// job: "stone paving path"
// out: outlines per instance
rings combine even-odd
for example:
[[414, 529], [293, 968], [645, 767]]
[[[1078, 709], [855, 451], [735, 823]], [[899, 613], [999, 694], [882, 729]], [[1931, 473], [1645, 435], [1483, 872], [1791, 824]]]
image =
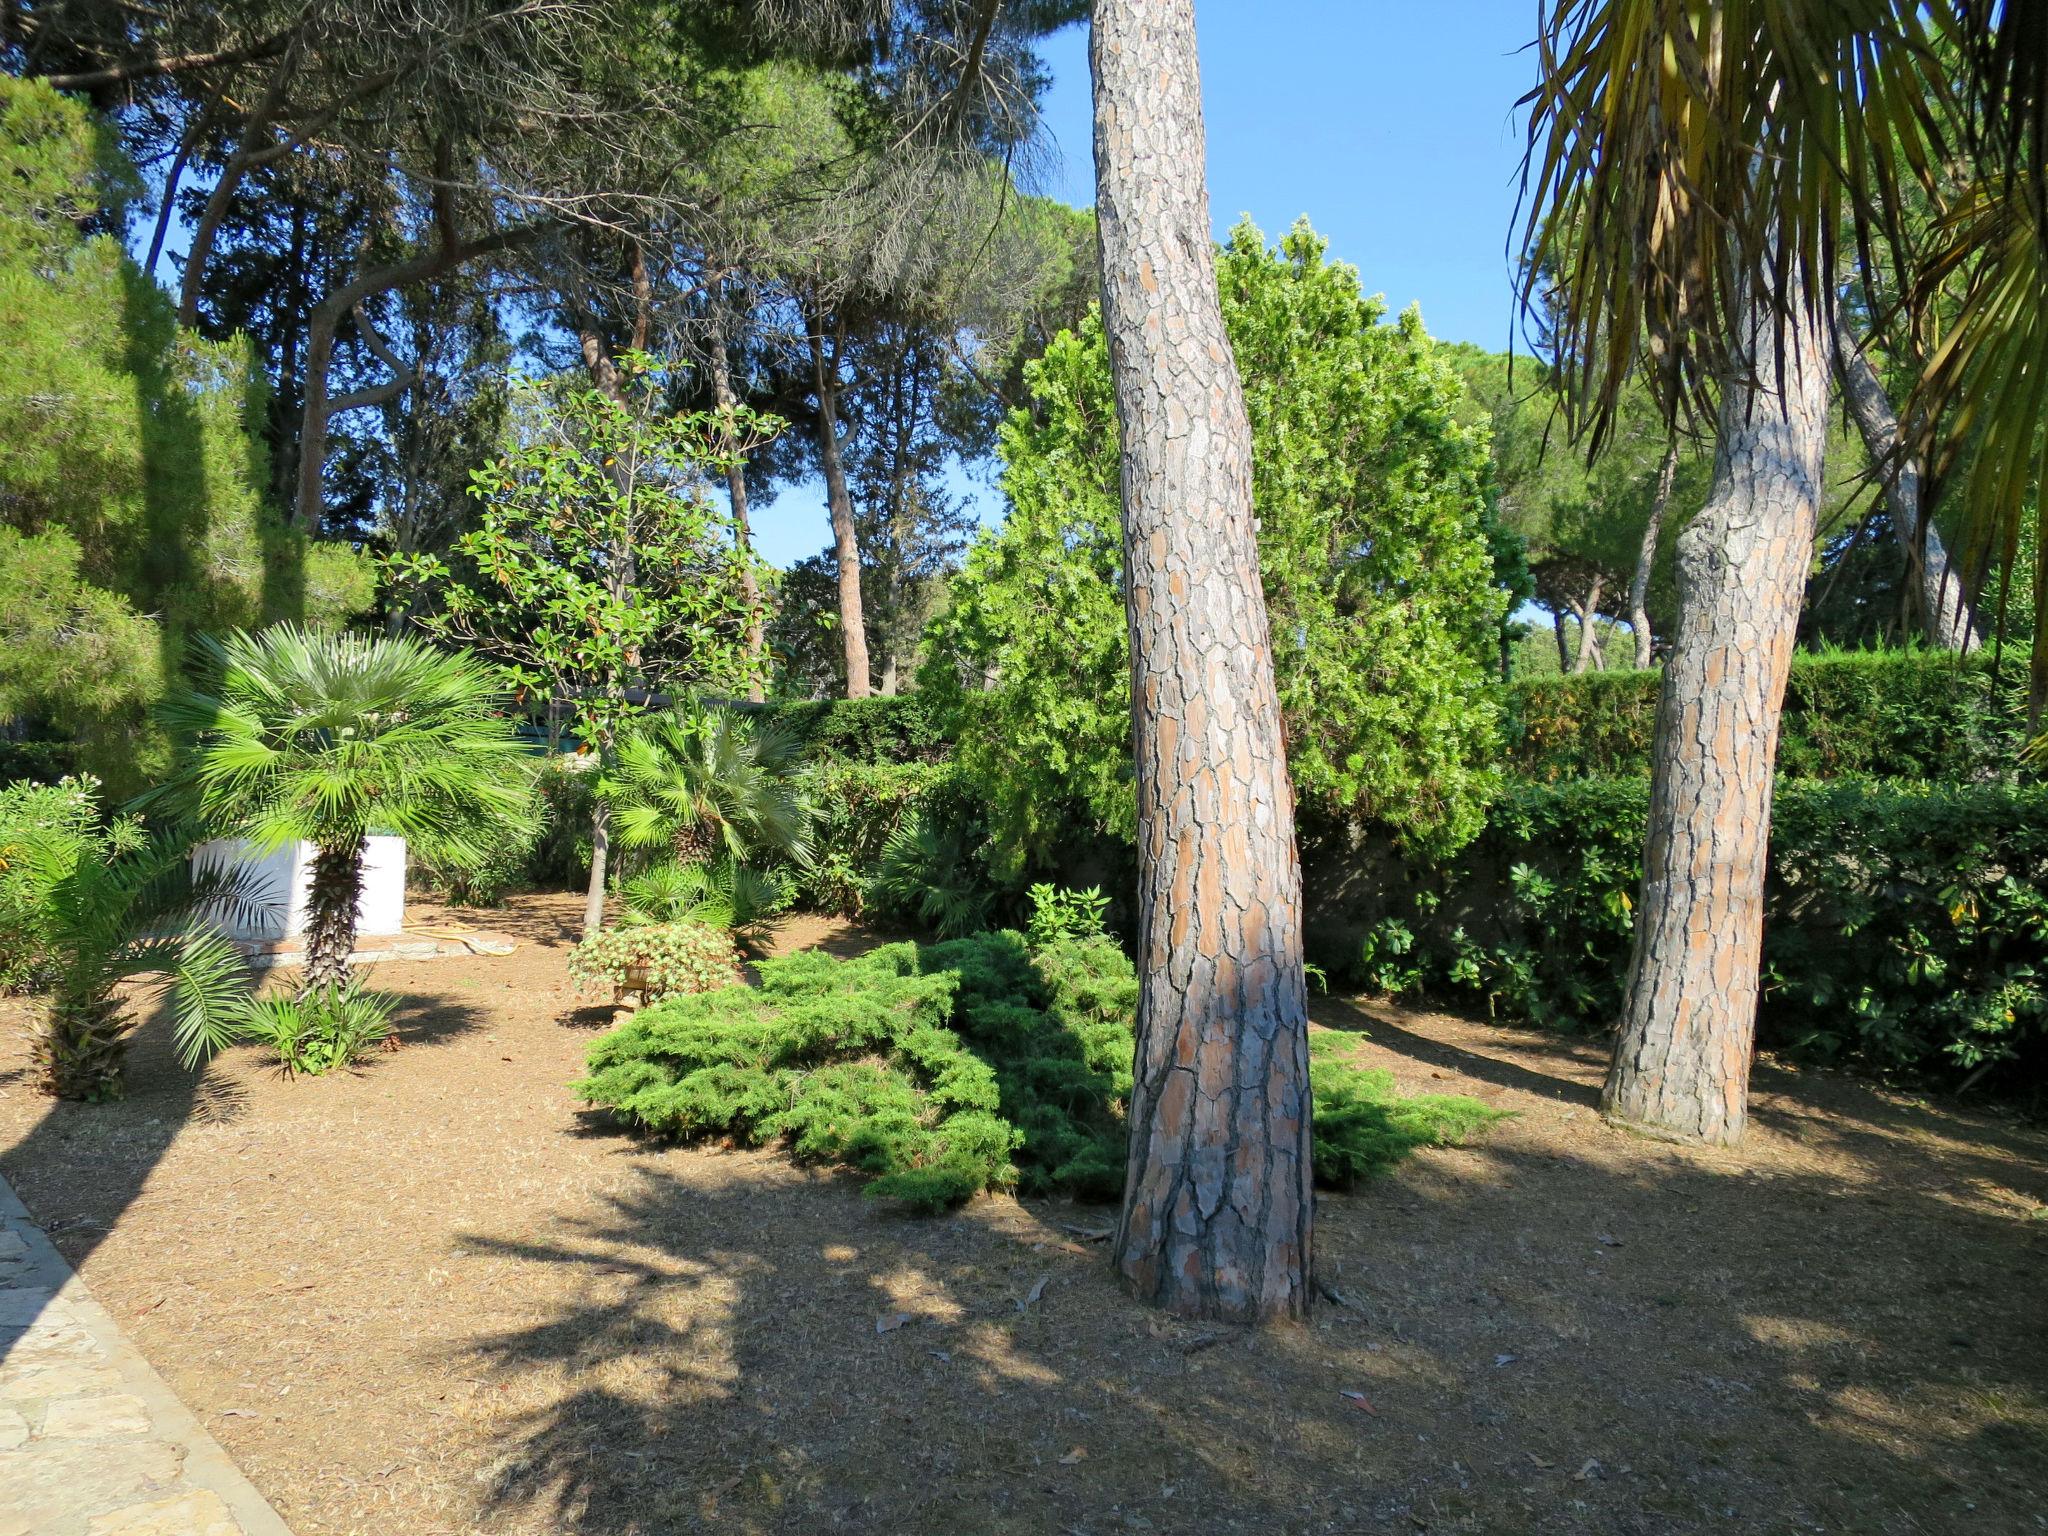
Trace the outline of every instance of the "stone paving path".
[[189, 1410], [173, 1395], [31, 1220], [9, 1186], [0, 1179], [0, 1536], [291, 1536], [286, 1526]]

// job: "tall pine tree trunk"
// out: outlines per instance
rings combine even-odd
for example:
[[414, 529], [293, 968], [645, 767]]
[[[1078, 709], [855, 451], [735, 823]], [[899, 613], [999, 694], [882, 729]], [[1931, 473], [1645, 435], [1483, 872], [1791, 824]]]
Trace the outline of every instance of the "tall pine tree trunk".
[[817, 427], [821, 464], [826, 483], [834, 543], [847, 699], [859, 699], [871, 696], [870, 668], [861, 585], [861, 566], [857, 532], [842, 461], [837, 409], [839, 386], [837, 354], [829, 360], [820, 321], [812, 321], [809, 338], [818, 411]]
[[1213, 262], [1192, 0], [1097, 0], [1091, 42], [1105, 319], [1122, 437], [1122, 489], [1139, 823], [1139, 1003], [1127, 1181], [1114, 1261], [1134, 1294], [1180, 1313], [1246, 1320], [1305, 1311], [1309, 1298], [1313, 1206], [1305, 994], [1294, 817], [1254, 533], [1249, 425], [1218, 298]]
[[354, 947], [365, 851], [365, 843], [360, 838], [348, 843], [315, 849], [309, 883], [302, 996], [344, 984], [348, 974], [348, 959]]
[[1982, 642], [1963, 581], [1923, 504], [1919, 459], [1904, 445], [1896, 414], [1880, 379], [1838, 311], [1834, 343], [1847, 406], [1877, 472], [1893, 532], [1907, 564], [1909, 577], [1916, 577], [1926, 639], [1939, 648], [1967, 653]]
[[1653, 571], [1663, 523], [1674, 484], [1679, 450], [1677, 435], [1674, 431], [1668, 441], [1629, 589], [1630, 624], [1633, 632], [1634, 662], [1637, 669], [1648, 669], [1654, 662], [1654, 639], [1647, 610], [1648, 591]]
[[[1728, 1144], [1742, 1136], [1757, 1001], [1763, 888], [1780, 713], [1810, 560], [1822, 483], [1829, 373], [1826, 322], [1805, 306], [1783, 321], [1752, 299], [1745, 357], [1722, 383], [1716, 464], [1708, 503], [1677, 540], [1678, 630], [1664, 674], [1658, 715], [1644, 875], [1624, 1014], [1602, 1104], [1608, 1118], [1669, 1138]], [[1795, 263], [1783, 286], [1799, 293], [1803, 277]]]
[[1589, 672], [1600, 659], [1600, 649], [1597, 623], [1599, 602], [1605, 582], [1604, 575], [1596, 572], [1591, 577], [1588, 589], [1578, 608], [1579, 628], [1577, 656], [1571, 670], [1574, 675]]
[[[762, 597], [752, 561], [748, 498], [744, 465], [736, 460], [727, 466], [726, 476], [738, 552], [742, 562], [742, 594], [748, 615], [744, 640], [747, 672], [747, 698], [756, 703], [765, 699], [766, 655]], [[709, 345], [711, 375], [717, 404], [722, 411], [734, 410], [739, 403], [732, 385], [722, 297], [715, 294]], [[728, 441], [727, 452], [735, 452], [735, 445]]]

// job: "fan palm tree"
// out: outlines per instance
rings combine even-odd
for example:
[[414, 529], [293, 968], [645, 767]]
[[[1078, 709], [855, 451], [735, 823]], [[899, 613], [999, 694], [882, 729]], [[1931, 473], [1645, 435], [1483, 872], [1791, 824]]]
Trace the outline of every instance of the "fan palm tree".
[[[1644, 880], [1626, 1006], [1603, 1103], [1609, 1116], [1662, 1135], [1728, 1143], [1742, 1134], [1756, 1003], [1763, 871], [1779, 713], [1807, 568], [1825, 435], [1829, 332], [1847, 228], [1858, 255], [1883, 243], [1902, 272], [1931, 272], [1898, 225], [1909, 182], [1937, 192], [1958, 145], [2007, 188], [2038, 187], [2048, 89], [2048, 0], [1550, 0], [1538, 45], [1543, 77], [1532, 93], [1524, 244], [1531, 299], [1541, 298], [1577, 427], [1597, 453], [1631, 378], [1644, 378], [1669, 418], [1717, 414], [1717, 460], [1707, 506], [1678, 542], [1679, 628], [1660, 703]], [[2008, 193], [2004, 228], [2022, 227], [2034, 259], [1953, 223], [1971, 291], [1991, 296], [1963, 312], [1913, 414], [1933, 422], [1969, 391], [1979, 473], [2008, 527], [2037, 477], [2044, 366], [2039, 244], [2048, 227], [2039, 199]]]
[[242, 958], [214, 919], [249, 916], [257, 905], [242, 877], [222, 869], [193, 872], [182, 836], [146, 837], [127, 823], [103, 840], [68, 829], [40, 829], [0, 850], [0, 856], [37, 902], [42, 949], [48, 958], [46, 1014], [32, 1046], [45, 1089], [63, 1099], [100, 1101], [120, 1097], [128, 1038], [139, 1019], [119, 987], [132, 978], [161, 975], [174, 1006], [174, 1042], [180, 1061], [189, 1068], [233, 1039], [246, 1016], [251, 988]]
[[630, 848], [666, 848], [680, 864], [706, 863], [722, 857], [744, 865], [771, 855], [806, 860], [812, 813], [808, 800], [791, 778], [800, 760], [800, 743], [780, 726], [753, 721], [728, 708], [682, 708], [643, 724], [617, 749], [616, 763], [601, 788], [612, 798], [621, 841]]
[[367, 839], [374, 832], [397, 834], [438, 863], [463, 867], [484, 859], [492, 827], [519, 813], [530, 788], [516, 767], [523, 749], [500, 711], [504, 694], [490, 669], [470, 656], [440, 652], [414, 639], [316, 633], [284, 627], [198, 641], [196, 683], [170, 694], [158, 710], [179, 748], [171, 777], [145, 803], [169, 805], [215, 833], [244, 836], [266, 853], [302, 839], [313, 847], [302, 996], [344, 984], [354, 939]]

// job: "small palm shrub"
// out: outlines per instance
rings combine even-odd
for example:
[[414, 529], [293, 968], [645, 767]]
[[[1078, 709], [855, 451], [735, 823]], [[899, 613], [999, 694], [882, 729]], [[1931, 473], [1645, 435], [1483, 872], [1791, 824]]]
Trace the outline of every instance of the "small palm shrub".
[[732, 985], [740, 979], [739, 958], [732, 940], [724, 930], [697, 921], [684, 921], [628, 925], [586, 936], [572, 953], [568, 967], [570, 975], [581, 982], [607, 984], [616, 991], [640, 991], [648, 1001], [710, 991]]
[[[1127, 957], [1107, 938], [1070, 936], [1036, 948], [1014, 932], [985, 932], [927, 946], [899, 942], [846, 961], [813, 950], [760, 963], [760, 987], [732, 986], [658, 1003], [593, 1043], [577, 1095], [646, 1131], [683, 1138], [728, 1136], [757, 1144], [784, 1144], [799, 1158], [843, 1164], [873, 1176], [868, 1194], [934, 1213], [992, 1187], [1110, 1201], [1121, 1193], [1139, 983]], [[1415, 1148], [1462, 1138], [1499, 1116], [1471, 1099], [1400, 1099], [1388, 1078], [1326, 1051], [1316, 1063], [1316, 1157], [1332, 1182], [1349, 1183], [1379, 1171]]]
[[56, 783], [13, 782], [0, 791], [0, 994], [32, 989], [47, 975], [54, 960], [47, 913], [30, 864], [17, 851], [26, 839], [61, 838], [91, 845], [104, 854], [112, 851], [114, 838], [126, 825], [102, 823], [97, 796], [99, 780], [89, 777], [65, 777]]
[[393, 1039], [391, 1019], [399, 998], [364, 986], [359, 977], [352, 976], [341, 983], [306, 992], [251, 999], [239, 1033], [275, 1052], [285, 1075], [321, 1075], [353, 1064], [371, 1049]]
[[945, 938], [957, 938], [988, 928], [994, 895], [982, 865], [959, 830], [942, 827], [921, 814], [907, 817], [886, 840], [877, 870], [868, 885], [867, 904], [881, 917], [917, 923]]
[[122, 1095], [126, 1048], [138, 1017], [119, 989], [128, 979], [162, 976], [174, 1006], [174, 1043], [180, 1060], [188, 1068], [234, 1039], [248, 1002], [247, 969], [217, 919], [251, 919], [260, 909], [244, 874], [219, 870], [192, 872], [185, 837], [147, 834], [131, 820], [101, 825], [89, 783], [70, 787], [73, 805], [32, 825], [15, 825], [0, 848], [9, 908], [31, 914], [26, 927], [11, 930], [10, 947], [28, 954], [34, 979], [48, 994], [32, 1047], [44, 1089], [63, 1099], [101, 1101]]
[[265, 852], [302, 840], [314, 846], [302, 993], [332, 989], [346, 980], [368, 836], [394, 832], [434, 863], [465, 868], [485, 861], [495, 830], [530, 814], [531, 775], [522, 768], [524, 751], [501, 709], [506, 701], [496, 676], [474, 656], [443, 653], [414, 639], [316, 633], [282, 627], [197, 642], [195, 684], [169, 694], [157, 711], [177, 746], [172, 775], [144, 801], [179, 814], [217, 834], [246, 836]]
[[683, 865], [724, 860], [750, 864], [775, 856], [800, 861], [807, 857], [812, 808], [793, 777], [800, 765], [800, 747], [794, 734], [767, 723], [757, 723], [727, 709], [684, 708], [643, 722], [621, 744], [600, 788], [611, 798], [622, 845], [630, 849], [662, 849]]
[[756, 955], [766, 952], [781, 917], [787, 912], [792, 900], [788, 884], [778, 873], [756, 870], [727, 857], [707, 863], [660, 862], [627, 879], [620, 890], [627, 925], [693, 922], [727, 931], [744, 954]]

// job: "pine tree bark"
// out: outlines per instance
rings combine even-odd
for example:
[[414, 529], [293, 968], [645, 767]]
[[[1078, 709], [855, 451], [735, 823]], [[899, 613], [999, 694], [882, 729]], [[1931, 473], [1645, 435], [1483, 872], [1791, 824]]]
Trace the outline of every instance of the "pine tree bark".
[[1192, 0], [1097, 0], [1090, 39], [1105, 316], [1118, 409], [1139, 826], [1139, 1010], [1126, 1191], [1114, 1252], [1118, 1271], [1135, 1295], [1179, 1313], [1242, 1320], [1303, 1313], [1309, 1300], [1313, 1206], [1305, 992], [1294, 815], [1254, 533], [1249, 425], [1215, 286]]
[[818, 413], [817, 432], [833, 532], [847, 699], [859, 699], [871, 696], [870, 665], [861, 587], [861, 563], [856, 526], [842, 460], [837, 408], [839, 385], [836, 351], [829, 363], [821, 322], [814, 320], [808, 328]]
[[309, 883], [304, 968], [299, 996], [340, 986], [347, 981], [349, 956], [354, 948], [365, 848], [361, 839], [352, 842], [315, 850]]
[[1640, 670], [1651, 668], [1654, 660], [1654, 638], [1647, 610], [1648, 590], [1653, 572], [1663, 524], [1674, 484], [1679, 452], [1678, 438], [1675, 432], [1669, 437], [1629, 590], [1630, 622], [1633, 634], [1635, 667]]
[[[1753, 299], [1739, 365], [1722, 381], [1716, 464], [1708, 502], [1677, 540], [1679, 624], [1660, 695], [1642, 889], [1625, 1007], [1602, 1107], [1609, 1119], [1670, 1139], [1730, 1145], [1743, 1134], [1757, 1000], [1763, 889], [1779, 719], [1821, 498], [1829, 379], [1827, 321], [1804, 305], [1784, 320]], [[1797, 294], [1803, 281], [1795, 265], [1783, 288]]]
[[1962, 578], [1930, 518], [1923, 518], [1921, 469], [1916, 456], [1905, 447], [1896, 414], [1880, 379], [1838, 311], [1834, 339], [1836, 363], [1843, 383], [1844, 400], [1880, 478], [1880, 486], [1894, 534], [1907, 564], [1909, 577], [1916, 577], [1925, 634], [1930, 645], [1964, 653], [1978, 648], [1982, 639]]

